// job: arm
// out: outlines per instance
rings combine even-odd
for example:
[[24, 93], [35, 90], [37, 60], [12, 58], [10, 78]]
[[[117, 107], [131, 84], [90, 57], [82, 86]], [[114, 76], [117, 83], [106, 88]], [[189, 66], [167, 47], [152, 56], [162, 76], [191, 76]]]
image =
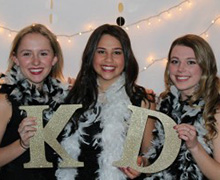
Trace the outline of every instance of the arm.
[[[26, 150], [25, 148], [21, 146], [20, 138], [9, 145], [4, 147], [0, 148], [0, 167], [3, 166], [12, 161], [25, 152]], [[6, 95], [0, 94], [0, 115], [1, 113], [0, 120], [0, 125], [1, 123], [0, 130], [0, 144], [1, 142], [10, 119], [12, 115], [12, 110], [11, 105], [6, 98]], [[20, 134], [23, 145], [23, 146], [27, 146], [24, 143], [25, 142], [24, 135], [27, 136], [26, 133], [22, 133], [24, 134], [22, 135]]]
[[[0, 167], [10, 162], [19, 156], [25, 151], [20, 145], [20, 144], [19, 140], [16, 140], [16, 141], [9, 145], [0, 149]], [[0, 120], [0, 125], [1, 123], [0, 130], [0, 144], [2, 140], [2, 139], [6, 129], [8, 123], [12, 114], [12, 110], [11, 106], [7, 100], [5, 95], [1, 94], [0, 95], [0, 115], [1, 113]]]
[[[218, 180], [220, 176], [220, 134], [218, 133], [217, 137], [213, 139], [213, 158], [208, 154], [202, 146], [197, 140], [195, 127], [192, 126], [187, 124], [183, 124], [176, 127], [175, 128], [178, 133], [180, 138], [186, 141], [186, 144], [196, 162], [198, 166], [202, 172], [208, 179], [213, 180]], [[215, 115], [216, 121], [217, 119], [216, 127], [218, 132], [220, 132], [220, 112], [219, 112]]]
[[[155, 121], [154, 119], [149, 117], [145, 127], [145, 129], [143, 137], [141, 149], [141, 153], [145, 153], [147, 152], [149, 147], [151, 146], [151, 142], [153, 138], [153, 136], [152, 132], [155, 127]], [[150, 107], [150, 108], [151, 110], [155, 110], [156, 108], [156, 104], [154, 103], [150, 103], [150, 105], [145, 103], [142, 103], [142, 107], [146, 108]]]

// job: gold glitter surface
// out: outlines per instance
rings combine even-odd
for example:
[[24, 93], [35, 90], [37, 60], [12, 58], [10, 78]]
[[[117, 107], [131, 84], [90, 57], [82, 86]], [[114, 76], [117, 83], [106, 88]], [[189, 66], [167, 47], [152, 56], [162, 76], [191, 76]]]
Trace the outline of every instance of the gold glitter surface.
[[37, 131], [35, 135], [31, 138], [30, 143], [30, 162], [24, 164], [25, 169], [26, 168], [45, 168], [52, 167], [52, 163], [51, 163], [46, 160], [44, 142], [48, 144], [59, 154], [63, 161], [58, 165], [61, 167], [81, 167], [83, 166], [83, 162], [79, 162], [73, 159], [64, 149], [58, 142], [57, 139], [56, 139], [67, 123], [72, 115], [75, 111], [77, 109], [81, 107], [81, 105], [61, 105], [58, 109], [53, 115], [45, 127], [43, 127], [43, 125], [42, 114], [43, 110], [48, 108], [49, 107], [44, 105], [42, 106], [21, 106], [20, 109], [24, 109], [27, 112], [28, 116], [35, 117], [37, 117], [37, 126], [36, 124]]
[[[166, 168], [172, 164], [179, 152], [181, 141], [173, 127], [175, 123], [170, 117], [162, 113], [143, 108], [138, 107], [134, 106], [128, 106], [133, 111], [131, 119], [131, 124], [130, 124], [124, 147], [122, 158], [118, 161], [113, 162], [113, 165], [119, 167], [130, 167], [140, 172], [145, 173], [154, 173], [162, 170]], [[163, 126], [165, 133], [165, 140], [163, 148], [161, 153], [157, 160], [152, 164], [146, 167], [141, 167], [137, 165], [137, 159], [139, 152], [144, 131], [148, 116], [155, 117], [159, 119]]]

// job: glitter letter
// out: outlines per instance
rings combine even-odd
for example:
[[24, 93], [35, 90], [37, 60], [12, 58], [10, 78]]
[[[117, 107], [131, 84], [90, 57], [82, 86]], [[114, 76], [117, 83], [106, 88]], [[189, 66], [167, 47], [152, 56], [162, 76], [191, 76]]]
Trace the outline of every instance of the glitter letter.
[[[120, 160], [114, 162], [113, 165], [120, 167], [130, 167], [140, 172], [145, 173], [154, 173], [162, 170], [166, 168], [172, 164], [179, 152], [181, 141], [178, 137], [173, 127], [175, 123], [170, 117], [165, 114], [155, 111], [147, 109], [134, 106], [128, 106], [133, 111], [131, 121], [124, 146], [124, 149], [122, 157]], [[161, 154], [153, 164], [145, 167], [141, 167], [137, 165], [137, 158], [139, 154], [139, 150], [141, 146], [141, 142], [148, 116], [155, 117], [159, 119], [163, 126], [165, 134], [165, 140]]]
[[52, 167], [52, 163], [51, 163], [46, 160], [45, 153], [45, 146], [44, 144], [45, 142], [55, 150], [58, 155], [62, 158], [62, 162], [59, 165], [59, 167], [82, 167], [83, 163], [75, 160], [70, 156], [58, 142], [57, 139], [56, 139], [67, 123], [75, 111], [77, 109], [81, 107], [81, 105], [61, 105], [48, 122], [44, 128], [43, 126], [43, 122], [42, 118], [43, 114], [43, 110], [47, 109], [49, 107], [47, 105], [43, 105], [41, 106], [21, 106], [20, 109], [24, 109], [27, 113], [27, 115], [33, 117], [37, 117], [37, 124], [36, 126], [37, 130], [34, 136], [31, 138], [30, 143], [30, 162], [24, 164], [25, 169], [26, 168], [45, 168]]

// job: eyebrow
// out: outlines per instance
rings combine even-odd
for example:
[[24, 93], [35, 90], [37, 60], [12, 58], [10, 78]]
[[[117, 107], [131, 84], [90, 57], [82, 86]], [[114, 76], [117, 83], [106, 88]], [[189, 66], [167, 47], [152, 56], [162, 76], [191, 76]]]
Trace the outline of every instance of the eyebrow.
[[[187, 57], [187, 59], [192, 59], [196, 60], [196, 57]], [[179, 59], [179, 57], [175, 56], [171, 56], [170, 59], [174, 58]]]
[[[19, 52], [23, 53], [21, 52], [28, 51], [33, 51], [30, 49], [23, 49], [19, 51]], [[50, 52], [50, 50], [48, 49], [42, 49], [38, 51], [46, 51]]]
[[[112, 49], [116, 50], [122, 50], [122, 48], [120, 47], [116, 47]], [[102, 47], [98, 47], [95, 49], [105, 49], [107, 48]]]

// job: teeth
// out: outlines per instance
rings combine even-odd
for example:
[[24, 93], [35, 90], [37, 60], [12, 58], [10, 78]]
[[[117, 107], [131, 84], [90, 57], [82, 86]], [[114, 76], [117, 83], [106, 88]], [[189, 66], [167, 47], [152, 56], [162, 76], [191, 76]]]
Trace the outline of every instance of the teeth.
[[34, 72], [41, 72], [43, 70], [41, 69], [32, 69], [29, 71]]
[[115, 67], [105, 66], [101, 67], [105, 70], [111, 70], [115, 69]]
[[178, 79], [183, 80], [190, 78], [188, 77], [177, 77]]

